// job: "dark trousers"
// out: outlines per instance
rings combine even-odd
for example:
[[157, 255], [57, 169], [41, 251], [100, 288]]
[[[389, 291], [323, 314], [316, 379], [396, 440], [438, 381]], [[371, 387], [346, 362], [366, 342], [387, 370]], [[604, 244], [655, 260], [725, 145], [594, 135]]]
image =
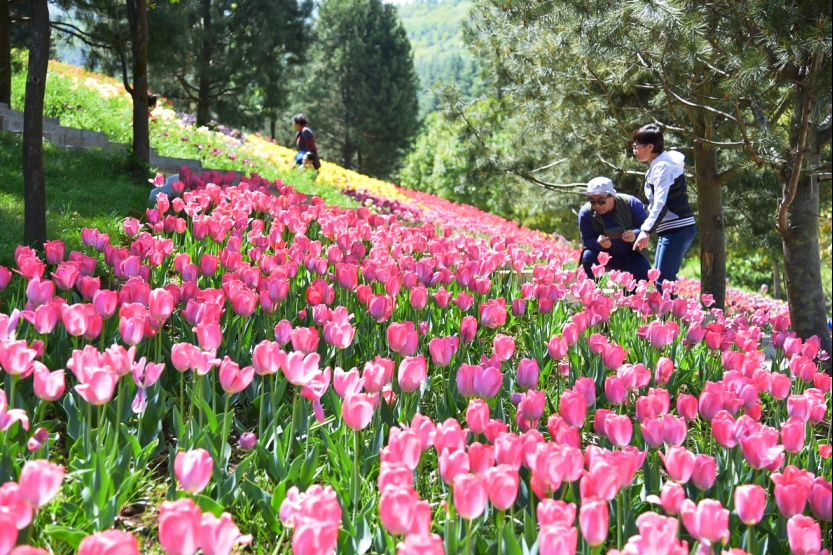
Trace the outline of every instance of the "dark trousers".
[[[623, 271], [631, 273], [637, 281], [648, 279], [648, 272], [651, 268], [650, 263], [646, 257], [639, 253], [635, 252], [625, 257], [612, 257], [606, 266], [606, 271], [615, 270]], [[598, 252], [586, 249], [582, 252], [581, 263], [588, 277], [594, 279], [592, 271], [592, 266], [598, 263]]]

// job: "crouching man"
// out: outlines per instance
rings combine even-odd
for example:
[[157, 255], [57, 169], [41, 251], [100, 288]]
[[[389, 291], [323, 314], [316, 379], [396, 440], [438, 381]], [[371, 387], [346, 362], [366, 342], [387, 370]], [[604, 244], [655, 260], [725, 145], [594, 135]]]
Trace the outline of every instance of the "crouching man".
[[612, 257], [606, 265], [606, 270], [618, 270], [631, 273], [636, 280], [647, 280], [651, 264], [641, 251], [634, 251], [633, 245], [642, 224], [647, 218], [647, 214], [641, 201], [633, 196], [616, 192], [613, 182], [607, 177], [596, 177], [589, 182], [583, 195], [588, 198], [588, 202], [580, 210], [578, 220], [583, 247], [581, 262], [587, 276], [593, 279], [592, 266], [598, 263], [599, 253], [606, 252]]

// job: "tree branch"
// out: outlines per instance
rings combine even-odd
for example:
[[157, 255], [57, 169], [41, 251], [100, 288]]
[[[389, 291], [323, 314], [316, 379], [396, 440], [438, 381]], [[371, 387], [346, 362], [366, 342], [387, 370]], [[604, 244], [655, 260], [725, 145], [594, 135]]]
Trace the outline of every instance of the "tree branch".
[[[805, 83], [798, 95], [803, 96], [801, 119], [798, 141], [792, 171], [787, 188], [779, 206], [777, 220], [777, 229], [784, 238], [788, 232], [787, 219], [787, 213], [796, 196], [801, 172], [801, 168], [807, 144], [807, 137], [809, 133], [809, 116], [815, 102], [805, 79]], [[808, 74], [815, 75], [821, 64], [821, 56], [817, 54], [813, 56], [812, 69]]]

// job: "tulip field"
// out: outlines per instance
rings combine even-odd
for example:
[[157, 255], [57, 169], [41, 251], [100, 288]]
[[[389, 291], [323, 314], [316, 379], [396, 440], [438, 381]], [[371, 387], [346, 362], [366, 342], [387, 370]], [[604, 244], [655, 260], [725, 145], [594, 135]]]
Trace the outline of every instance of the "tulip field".
[[[46, 242], [42, 254], [23, 246], [14, 249], [14, 264], [0, 269], [0, 555], [273, 554], [521, 555], [586, 554], [827, 554], [831, 544], [830, 380], [818, 341], [794, 336], [785, 304], [729, 289], [726, 312], [714, 308], [693, 279], [662, 287], [598, 265], [591, 281], [577, 263], [579, 251], [565, 240], [528, 229], [478, 210], [360, 176], [325, 162], [318, 177], [352, 198], [359, 208], [333, 206], [284, 182], [217, 172], [180, 173], [173, 198], [160, 193], [141, 218], [126, 217], [117, 234], [84, 227], [78, 251], [57, 240]], [[252, 167], [287, 166], [293, 152], [252, 136], [244, 150], [223, 153], [228, 162], [256, 151]], [[185, 129], [159, 116], [170, 142], [186, 146]]]
[[595, 282], [577, 264], [578, 251], [565, 241], [435, 197], [390, 186], [370, 191], [345, 178], [342, 186], [362, 207], [333, 207], [284, 183], [252, 175], [233, 185], [233, 175], [181, 172], [174, 199], [160, 194], [141, 219], [126, 217], [118, 237], [83, 228], [83, 249], [70, 252], [59, 239], [46, 243], [43, 256], [25, 246], [15, 249], [15, 267], [0, 267], [0, 555], [103, 554], [423, 554], [820, 554], [830, 549], [831, 514], [830, 376], [820, 371], [819, 341], [796, 338], [785, 305], [753, 295], [730, 292], [731, 311], [712, 309], [691, 280], [663, 287], [599, 266]]

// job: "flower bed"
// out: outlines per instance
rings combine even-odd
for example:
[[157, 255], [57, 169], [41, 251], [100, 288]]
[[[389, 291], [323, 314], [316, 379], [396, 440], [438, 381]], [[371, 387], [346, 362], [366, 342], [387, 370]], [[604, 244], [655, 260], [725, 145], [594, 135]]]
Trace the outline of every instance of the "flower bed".
[[[575, 252], [568, 244], [470, 209], [397, 189], [400, 210], [343, 209], [256, 176], [230, 188], [224, 175], [185, 175], [176, 199], [161, 196], [141, 221], [128, 217], [119, 238], [84, 229], [85, 252], [66, 252], [60, 240], [48, 243], [44, 260], [23, 246], [15, 251], [16, 268], [0, 268], [0, 365], [5, 385], [0, 392], [0, 555], [9, 553], [16, 541], [61, 553], [148, 552], [224, 554], [249, 543], [254, 552], [341, 553], [680, 553], [690, 552], [819, 553], [830, 529], [831, 507], [829, 421], [830, 377], [818, 372], [819, 342], [797, 339], [780, 307], [750, 304], [733, 315], [703, 310], [698, 299], [656, 292], [654, 286], [599, 267], [599, 285], [574, 268]], [[765, 333], [776, 350], [770, 361], [761, 350]]]

